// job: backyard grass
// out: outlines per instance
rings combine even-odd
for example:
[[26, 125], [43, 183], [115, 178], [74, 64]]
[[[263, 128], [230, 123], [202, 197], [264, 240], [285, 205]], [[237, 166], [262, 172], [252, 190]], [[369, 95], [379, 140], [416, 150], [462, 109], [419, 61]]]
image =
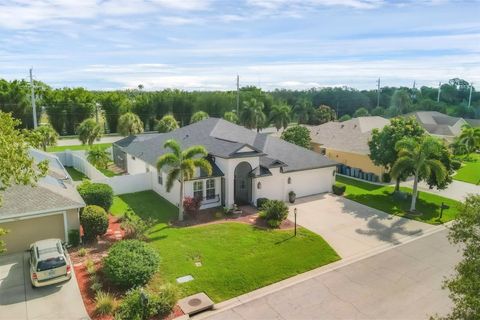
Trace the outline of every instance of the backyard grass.
[[[405, 200], [396, 199], [391, 195], [395, 187], [377, 185], [366, 182], [356, 180], [341, 176], [337, 176], [337, 182], [346, 185], [345, 197], [349, 199], [379, 210], [392, 214], [412, 219], [431, 224], [440, 224], [452, 220], [456, 217], [459, 202], [451, 199], [446, 198], [433, 194], [420, 191], [416, 206], [417, 212], [421, 215], [414, 215], [407, 213], [410, 207], [411, 199]], [[450, 207], [445, 209], [441, 219], [439, 219], [440, 209], [442, 202]], [[411, 188], [401, 187], [401, 192], [407, 192], [411, 194]]]
[[81, 181], [88, 178], [86, 175], [72, 167], [65, 167], [65, 168], [71, 177], [73, 181]]
[[[148, 233], [149, 242], [159, 253], [161, 257], [160, 271], [151, 281], [150, 286], [155, 287], [165, 281], [175, 283], [177, 277], [192, 275], [194, 280], [180, 285], [182, 297], [203, 291], [216, 302], [222, 301], [237, 296], [340, 259], [333, 249], [319, 236], [303, 228], [297, 229], [297, 237], [293, 237], [293, 230], [262, 230], [246, 224], [232, 223], [213, 224], [182, 228], [170, 227], [167, 222], [177, 217], [178, 209], [152, 191], [116, 196], [110, 212], [117, 215], [122, 213], [129, 207], [140, 217], [157, 219], [157, 223]], [[195, 262], [202, 262], [200, 267], [195, 266]]]
[[467, 160], [460, 159], [463, 163], [462, 167], [457, 171], [457, 174], [453, 178], [453, 179], [473, 184], [478, 185], [480, 184], [480, 154], [471, 154]]
[[[48, 147], [47, 150], [49, 152], [59, 152], [64, 151], [68, 149], [69, 150], [75, 151], [80, 150], [85, 150], [89, 149], [90, 146], [88, 145], [71, 145], [69, 146], [58, 146]], [[94, 146], [99, 146], [105, 149], [109, 148], [112, 144], [113, 143], [101, 143], [97, 144], [94, 144]]]

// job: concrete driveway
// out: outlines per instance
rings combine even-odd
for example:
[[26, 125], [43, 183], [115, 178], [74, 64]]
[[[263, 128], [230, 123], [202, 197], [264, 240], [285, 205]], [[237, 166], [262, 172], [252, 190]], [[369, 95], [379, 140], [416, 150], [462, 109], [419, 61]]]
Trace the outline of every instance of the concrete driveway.
[[28, 254], [19, 253], [0, 256], [0, 318], [5, 320], [22, 319], [36, 320], [57, 319], [89, 319], [84, 306], [76, 280], [73, 276], [70, 281], [46, 287], [33, 289], [30, 284]]
[[343, 258], [352, 258], [386, 246], [399, 244], [399, 239], [406, 237], [414, 237], [419, 236], [436, 227], [431, 225], [412, 220], [391, 215], [347, 199], [330, 194], [322, 194], [298, 199], [290, 208], [289, 219], [293, 221], [293, 209], [297, 207], [297, 223], [302, 226], [322, 236], [337, 252]]

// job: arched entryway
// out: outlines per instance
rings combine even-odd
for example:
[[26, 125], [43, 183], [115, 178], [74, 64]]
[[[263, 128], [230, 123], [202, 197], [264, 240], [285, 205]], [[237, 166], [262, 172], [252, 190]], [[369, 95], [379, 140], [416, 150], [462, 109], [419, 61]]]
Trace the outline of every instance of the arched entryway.
[[251, 180], [250, 173], [252, 169], [251, 165], [247, 162], [241, 162], [236, 166], [234, 174], [234, 200], [235, 204], [242, 205], [251, 203], [251, 190], [252, 186]]

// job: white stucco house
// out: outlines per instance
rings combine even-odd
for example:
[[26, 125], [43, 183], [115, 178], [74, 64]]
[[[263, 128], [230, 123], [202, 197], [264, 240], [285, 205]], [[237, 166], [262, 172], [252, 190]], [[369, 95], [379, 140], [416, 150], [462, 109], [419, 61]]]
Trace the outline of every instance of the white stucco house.
[[298, 197], [330, 192], [335, 179], [335, 171], [337, 163], [324, 156], [267, 134], [257, 133], [224, 120], [216, 118], [210, 118], [167, 133], [149, 134], [128, 137], [113, 143], [113, 155], [115, 163], [126, 170], [129, 174], [150, 173], [152, 189], [178, 207], [180, 201], [179, 190], [179, 183], [175, 183], [169, 193], [166, 189], [166, 171], [158, 172], [156, 166], [157, 159], [168, 151], [163, 146], [168, 139], [175, 139], [184, 148], [195, 145], [203, 145], [209, 153], [207, 159], [212, 164], [213, 174], [209, 177], [199, 169], [195, 178], [186, 182], [184, 190], [185, 196], [202, 197], [202, 209], [219, 206], [230, 207], [234, 204], [255, 204], [258, 198], [276, 199], [287, 201], [289, 191], [294, 191]]

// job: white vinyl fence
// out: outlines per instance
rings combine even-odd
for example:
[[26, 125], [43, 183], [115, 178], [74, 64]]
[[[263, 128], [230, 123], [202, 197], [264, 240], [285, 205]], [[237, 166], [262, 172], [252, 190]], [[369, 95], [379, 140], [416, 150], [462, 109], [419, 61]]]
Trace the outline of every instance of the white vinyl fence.
[[76, 170], [81, 172], [91, 179], [104, 179], [107, 177], [97, 169], [91, 164], [87, 161], [84, 151], [75, 151], [65, 150], [67, 151], [59, 152], [55, 153], [58, 157], [64, 166], [71, 167], [75, 168]]
[[152, 190], [152, 185], [151, 172], [142, 173], [131, 175], [124, 175], [111, 177], [107, 177], [103, 179], [92, 179], [92, 182], [103, 183], [110, 185], [116, 195], [136, 192], [148, 190]]
[[111, 177], [107, 177], [87, 161], [84, 151], [73, 151], [68, 150], [55, 153], [63, 165], [67, 167], [72, 167], [86, 175], [92, 182], [109, 184], [116, 195], [121, 194], [131, 193], [148, 190], [152, 190], [152, 180], [150, 172], [131, 175], [124, 175]]

